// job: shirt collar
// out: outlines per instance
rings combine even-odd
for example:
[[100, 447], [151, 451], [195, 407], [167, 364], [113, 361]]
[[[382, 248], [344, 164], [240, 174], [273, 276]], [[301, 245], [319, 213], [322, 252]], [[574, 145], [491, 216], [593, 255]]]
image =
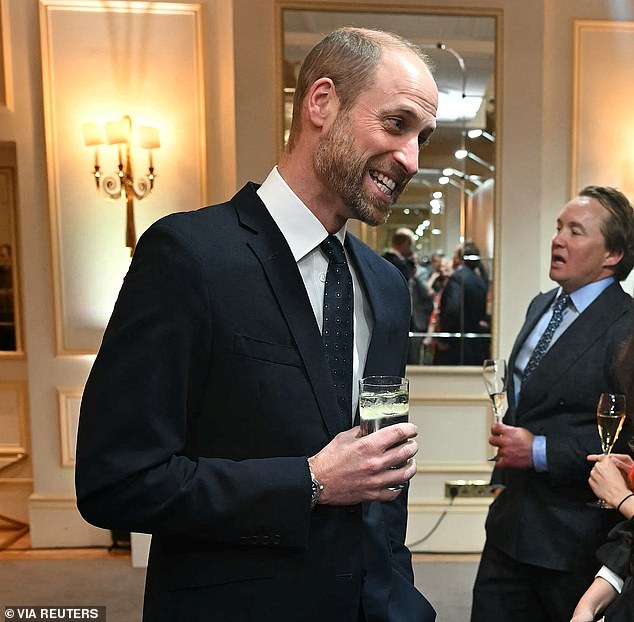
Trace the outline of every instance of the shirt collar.
[[[286, 183], [280, 174], [276, 165], [257, 191], [258, 194], [285, 238], [296, 262], [298, 262], [321, 243], [328, 236], [328, 232], [316, 217]], [[345, 225], [335, 234], [343, 244], [345, 240], [346, 227]]]
[[[569, 296], [577, 311], [581, 314], [597, 297], [615, 281], [614, 277], [606, 277], [606, 278], [593, 282], [589, 283], [574, 291]], [[556, 298], [559, 298], [563, 290], [560, 288]]]

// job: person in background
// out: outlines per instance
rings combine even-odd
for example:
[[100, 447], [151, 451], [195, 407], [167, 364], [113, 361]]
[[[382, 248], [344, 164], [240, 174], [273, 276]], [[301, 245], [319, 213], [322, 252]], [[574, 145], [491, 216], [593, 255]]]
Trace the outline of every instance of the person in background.
[[358, 381], [363, 375], [404, 375], [411, 304], [406, 282], [395, 268], [345, 230], [348, 219], [356, 218], [370, 225], [384, 224], [403, 189], [418, 169], [419, 151], [435, 129], [438, 92], [423, 53], [410, 43], [389, 33], [346, 27], [327, 35], [306, 57], [299, 74], [288, 147], [261, 187], [250, 182], [225, 204], [167, 216], [150, 227], [140, 239], [84, 391], [77, 442], [76, 485], [78, 508], [86, 520], [100, 527], [152, 533], [145, 589], [144, 621], [207, 622], [211, 619], [235, 622], [433, 622], [436, 612], [414, 585], [410, 553], [405, 546], [407, 489], [394, 489], [415, 475], [416, 427], [412, 422], [393, 425], [361, 438], [358, 426]]
[[429, 289], [436, 293], [440, 291], [451, 274], [452, 270], [450, 262], [446, 260], [446, 259], [442, 253], [433, 253], [430, 259], [430, 274], [427, 283]]
[[487, 319], [487, 295], [488, 285], [483, 275], [479, 248], [472, 242], [468, 241], [455, 248], [453, 259], [453, 271], [443, 288], [439, 303], [439, 320], [436, 324], [440, 332], [455, 333], [461, 336], [443, 337], [438, 340], [434, 358], [434, 365], [480, 365], [488, 355], [489, 338], [474, 338], [464, 335], [468, 333], [488, 333], [490, 329]]
[[634, 214], [627, 197], [612, 187], [588, 186], [567, 204], [558, 216], [551, 244], [550, 277], [559, 287], [533, 298], [509, 359], [508, 409], [503, 423], [492, 425], [489, 442], [499, 449], [491, 484], [499, 488], [486, 519], [486, 540], [473, 591], [472, 622], [566, 622], [596, 572], [595, 553], [617, 521], [615, 513], [588, 506], [595, 497], [588, 483], [590, 469], [586, 454], [601, 452], [596, 420], [596, 407], [601, 392], [616, 392], [619, 386], [614, 363], [630, 331], [632, 300], [618, 283], [627, 277], [634, 263]]
[[[410, 257], [414, 266], [414, 271], [410, 281], [410, 291], [412, 303], [412, 314], [410, 324], [410, 331], [416, 333], [426, 333], [428, 329], [431, 316], [434, 306], [434, 293], [428, 288], [427, 281], [428, 277], [427, 270], [421, 266], [419, 254], [414, 251]], [[420, 365], [423, 361], [423, 345], [424, 337], [420, 336], [411, 336], [410, 340], [408, 358], [408, 364]]]
[[429, 335], [423, 339], [423, 360], [424, 364], [433, 365], [436, 350], [440, 339], [433, 336], [433, 333], [439, 331], [440, 313], [440, 301], [443, 289], [453, 271], [452, 264], [450, 260], [440, 253], [434, 253], [431, 258], [431, 263], [432, 271], [427, 282], [428, 289], [432, 292], [433, 298], [433, 305], [428, 324], [427, 331]]
[[631, 622], [634, 611], [634, 484], [632, 478], [634, 462], [630, 456], [625, 454], [613, 454], [608, 457], [600, 455], [589, 455], [589, 459], [596, 462], [589, 480], [590, 485], [597, 496], [603, 499], [623, 517], [627, 519], [613, 528], [608, 535], [608, 542], [598, 549], [597, 558], [603, 564], [589, 588], [580, 599], [572, 615], [571, 622], [592, 622], [605, 611], [604, 622]]
[[[605, 611], [605, 616], [601, 619], [607, 622], [631, 622], [634, 611], [634, 462], [631, 455], [612, 453], [609, 457], [593, 453], [587, 457], [589, 461], [595, 463], [590, 475], [589, 483], [596, 496], [602, 499], [628, 520], [620, 523], [608, 534], [608, 542], [598, 549], [597, 558], [603, 564], [591, 585], [581, 598], [574, 611], [571, 622], [592, 622]], [[622, 392], [626, 393], [626, 400], [630, 421], [634, 416], [634, 329], [618, 362], [617, 372], [622, 381]], [[630, 448], [634, 449], [634, 436], [630, 441]]]
[[398, 268], [403, 275], [408, 284], [415, 271], [415, 265], [412, 258], [414, 239], [414, 234], [409, 228], [399, 228], [393, 233], [389, 249], [381, 256]]

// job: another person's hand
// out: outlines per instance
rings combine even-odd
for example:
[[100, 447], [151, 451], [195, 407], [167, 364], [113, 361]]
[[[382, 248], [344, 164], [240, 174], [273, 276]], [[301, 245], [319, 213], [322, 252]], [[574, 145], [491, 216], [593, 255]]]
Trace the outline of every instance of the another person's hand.
[[[594, 493], [613, 507], [616, 507], [631, 491], [628, 485], [627, 475], [623, 473], [621, 466], [621, 462], [614, 460], [609, 456], [599, 456], [590, 474], [589, 483]], [[588, 460], [595, 457], [595, 455], [588, 456]]]
[[[630, 455], [624, 454], [619, 454], [611, 453], [609, 456], [610, 461], [612, 461], [624, 474], [628, 474], [634, 467], [634, 461]], [[592, 462], [596, 462], [603, 458], [603, 454], [591, 454], [587, 456], [588, 460]]]
[[527, 469], [532, 467], [533, 463], [532, 451], [534, 434], [523, 428], [511, 426], [501, 423], [496, 423], [491, 428], [492, 435], [489, 439], [489, 443], [493, 446], [498, 448], [497, 455], [496, 467], [504, 468]]
[[[363, 437], [358, 436], [359, 428], [355, 427], [339, 434], [317, 454], [309, 459], [312, 471], [323, 487], [319, 503], [337, 505], [352, 505], [367, 501], [392, 501], [400, 494], [401, 490], [387, 490], [388, 486], [393, 486], [407, 482], [416, 474], [416, 464], [413, 459], [418, 450], [418, 443], [414, 440], [417, 435], [417, 427], [411, 423], [402, 423], [389, 426]], [[390, 468], [403, 463], [405, 465], [396, 469]]]

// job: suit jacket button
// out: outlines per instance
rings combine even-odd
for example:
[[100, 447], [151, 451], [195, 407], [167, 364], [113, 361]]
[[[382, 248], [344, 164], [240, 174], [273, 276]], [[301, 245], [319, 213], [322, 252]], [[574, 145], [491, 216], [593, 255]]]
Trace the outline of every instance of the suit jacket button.
[[272, 541], [273, 545], [280, 545], [281, 540], [281, 536], [279, 534], [275, 534], [272, 538]]
[[566, 401], [564, 399], [560, 399], [558, 402], [558, 404], [561, 408], [562, 407], [566, 406]]
[[240, 536], [240, 544], [243, 545], [247, 545], [248, 543], [248, 539], [246, 536], [242, 536], [241, 538]]

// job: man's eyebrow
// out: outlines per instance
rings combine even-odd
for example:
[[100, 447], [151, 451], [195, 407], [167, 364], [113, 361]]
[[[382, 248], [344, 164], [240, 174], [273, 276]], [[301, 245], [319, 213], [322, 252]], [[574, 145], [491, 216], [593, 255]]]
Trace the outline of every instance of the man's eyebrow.
[[577, 227], [585, 231], [586, 227], [579, 221], [574, 220], [567, 223], [567, 226], [571, 228], [573, 227]]

